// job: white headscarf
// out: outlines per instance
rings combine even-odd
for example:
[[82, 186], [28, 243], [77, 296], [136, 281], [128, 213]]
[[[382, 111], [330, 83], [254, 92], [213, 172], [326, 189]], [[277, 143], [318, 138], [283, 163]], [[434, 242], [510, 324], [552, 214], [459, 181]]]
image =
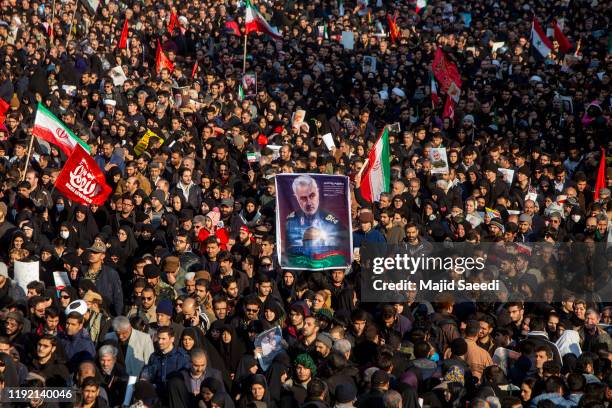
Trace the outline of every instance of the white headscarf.
[[580, 356], [582, 352], [580, 346], [580, 337], [578, 332], [574, 330], [565, 330], [557, 341], [556, 344], [558, 349], [561, 356], [562, 357], [567, 354], [571, 353], [578, 357]]

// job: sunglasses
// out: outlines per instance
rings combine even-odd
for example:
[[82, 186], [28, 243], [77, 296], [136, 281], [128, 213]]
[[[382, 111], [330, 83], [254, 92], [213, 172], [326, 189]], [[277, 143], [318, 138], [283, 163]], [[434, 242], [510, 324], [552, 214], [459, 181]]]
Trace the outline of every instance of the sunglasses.
[[61, 298], [64, 299], [70, 299], [70, 296], [68, 295], [62, 295]]
[[153, 297], [144, 297], [143, 295], [143, 299], [147, 301], [150, 301], [154, 299]]
[[259, 309], [246, 309], [247, 312], [252, 313], [258, 313], [259, 311]]

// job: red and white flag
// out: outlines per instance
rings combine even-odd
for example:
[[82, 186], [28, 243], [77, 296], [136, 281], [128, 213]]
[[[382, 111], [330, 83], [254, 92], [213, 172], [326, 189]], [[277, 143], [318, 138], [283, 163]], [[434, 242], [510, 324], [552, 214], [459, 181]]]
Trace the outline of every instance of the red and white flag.
[[440, 87], [440, 91], [447, 94], [452, 93], [453, 99], [458, 100], [459, 95], [457, 93], [461, 91], [462, 81], [456, 64], [449, 59], [442, 50], [440, 47], [436, 51], [432, 65], [432, 71], [436, 80], [438, 81]]
[[93, 204], [98, 205], [103, 205], [112, 191], [111, 187], [106, 184], [105, 176], [91, 156], [78, 144], [68, 159], [62, 170], [58, 176], [55, 184], [55, 188], [68, 198], [79, 203], [87, 205]]
[[276, 27], [272, 27], [250, 2], [251, 1], [247, 0], [246, 3], [246, 9], [245, 26], [247, 35], [251, 32], [255, 32], [267, 34], [276, 39], [281, 39], [282, 35]]
[[541, 25], [535, 16], [532, 23], [532, 27], [531, 36], [532, 34], [531, 42], [533, 46], [538, 52], [542, 57], [546, 58], [550, 53], [553, 48], [551, 41], [547, 38], [545, 33]]
[[167, 68], [171, 73], [174, 69], [174, 65], [165, 54], [163, 51], [160, 41], [158, 39], [157, 43], [156, 60], [156, 72], [158, 75], [162, 68]]
[[566, 37], [561, 28], [556, 20], [553, 22], [554, 38], [559, 45], [559, 49], [565, 54], [566, 54], [572, 49], [572, 45], [568, 38]]
[[443, 118], [447, 118], [447, 117], [454, 121], [455, 109], [455, 102], [451, 96], [452, 95], [447, 95], [444, 107], [443, 114]]

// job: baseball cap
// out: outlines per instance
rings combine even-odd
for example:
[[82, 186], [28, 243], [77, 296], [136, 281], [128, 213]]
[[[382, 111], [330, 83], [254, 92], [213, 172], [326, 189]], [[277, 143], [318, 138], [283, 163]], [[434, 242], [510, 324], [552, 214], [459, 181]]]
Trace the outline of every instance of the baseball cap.
[[106, 253], [106, 246], [103, 244], [99, 242], [94, 242], [88, 249], [89, 251], [97, 253]]

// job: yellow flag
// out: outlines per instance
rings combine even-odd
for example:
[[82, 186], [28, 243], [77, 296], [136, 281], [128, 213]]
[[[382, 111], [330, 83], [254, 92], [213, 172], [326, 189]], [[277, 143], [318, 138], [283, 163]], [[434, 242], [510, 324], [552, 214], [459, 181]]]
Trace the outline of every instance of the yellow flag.
[[162, 144], [163, 144], [165, 140], [149, 129], [148, 128], [146, 132], [145, 133], [135, 146], [134, 151], [137, 156], [139, 156], [147, 150], [149, 146], [150, 140], [151, 137], [155, 137], [159, 139], [161, 143]]

